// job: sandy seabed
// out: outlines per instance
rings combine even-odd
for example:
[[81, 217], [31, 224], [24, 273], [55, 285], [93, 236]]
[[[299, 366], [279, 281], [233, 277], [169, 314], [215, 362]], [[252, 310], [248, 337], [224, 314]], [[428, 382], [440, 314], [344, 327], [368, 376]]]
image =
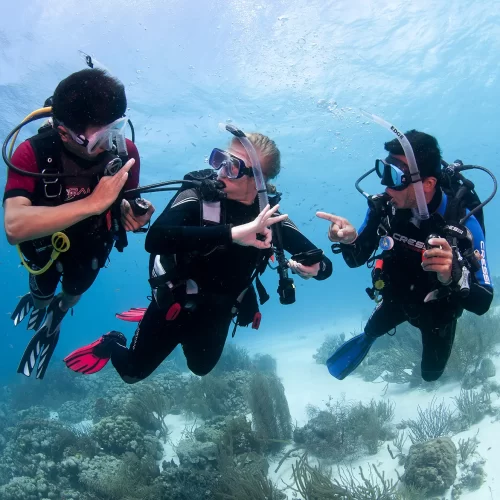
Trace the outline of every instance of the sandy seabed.
[[[245, 346], [251, 354], [268, 353], [277, 359], [277, 370], [284, 386], [293, 422], [302, 427], [308, 420], [306, 409], [308, 405], [322, 407], [331, 395], [335, 401], [345, 395], [346, 400], [368, 403], [372, 399], [388, 399], [395, 403], [395, 412], [394, 423], [417, 417], [417, 405], [425, 409], [435, 396], [438, 403], [444, 399], [445, 403], [453, 407], [452, 398], [460, 394], [460, 384], [456, 383], [445, 384], [434, 391], [426, 391], [422, 389], [411, 389], [406, 385], [389, 384], [363, 381], [360, 377], [351, 376], [342, 381], [338, 381], [329, 374], [326, 367], [316, 363], [312, 356], [325, 337], [324, 331], [316, 334], [301, 333], [275, 339], [254, 337], [254, 342]], [[464, 492], [460, 497], [465, 500], [490, 500], [500, 498], [500, 474], [497, 467], [500, 462], [500, 423], [487, 416], [478, 424], [473, 426], [466, 431], [451, 437], [457, 446], [460, 439], [466, 439], [476, 435], [480, 443], [477, 451], [486, 461], [485, 467], [486, 479], [480, 489], [472, 492]], [[385, 443], [376, 454], [349, 463], [356, 472], [360, 465], [367, 472], [369, 464], [374, 464], [389, 479], [397, 480], [397, 471], [401, 475], [405, 469], [390, 457]], [[202, 421], [190, 421], [179, 415], [168, 415], [165, 420], [171, 434], [169, 442], [165, 446], [164, 460], [179, 462], [174, 449], [176, 444], [182, 439], [184, 430], [194, 425], [200, 425]], [[269, 477], [281, 487], [285, 487], [285, 483], [292, 484], [292, 465], [298, 460], [295, 456], [284, 461], [277, 473], [274, 473], [280, 459], [270, 463]], [[492, 393], [492, 402], [494, 406], [500, 406], [500, 400]], [[500, 359], [495, 358], [496, 373], [500, 373]], [[403, 451], [407, 453], [411, 443], [408, 438]], [[444, 498], [451, 499], [451, 491]], [[288, 450], [294, 446], [289, 444]]]

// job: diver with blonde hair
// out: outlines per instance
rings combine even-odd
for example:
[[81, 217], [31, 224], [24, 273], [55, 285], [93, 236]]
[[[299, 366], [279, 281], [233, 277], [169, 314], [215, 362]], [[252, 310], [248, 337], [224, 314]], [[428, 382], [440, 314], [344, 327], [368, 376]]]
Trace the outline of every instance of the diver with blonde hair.
[[[146, 249], [150, 254], [150, 280], [152, 299], [148, 308], [136, 308], [117, 316], [121, 319], [140, 322], [129, 348], [121, 332], [109, 332], [93, 343], [77, 350], [65, 358], [66, 366], [75, 371], [86, 374], [97, 372], [110, 360], [118, 373], [126, 383], [134, 383], [147, 378], [178, 345], [182, 345], [189, 369], [197, 375], [206, 375], [215, 367], [222, 353], [230, 327], [234, 323], [233, 336], [237, 326], [259, 327], [261, 318], [255, 285], [262, 305], [269, 297], [258, 277], [266, 268], [270, 257], [275, 254], [278, 264], [280, 303], [291, 304], [294, 300], [295, 287], [287, 274], [289, 269], [304, 279], [324, 280], [332, 274], [332, 264], [319, 249], [304, 236], [287, 216], [278, 214], [278, 204], [270, 205], [269, 180], [277, 176], [280, 170], [280, 153], [273, 140], [259, 133], [245, 135], [241, 130], [226, 126], [234, 136], [227, 150], [214, 148], [208, 161], [212, 168], [189, 174], [186, 178], [202, 180], [210, 193], [189, 185], [178, 192], [151, 227], [146, 240]], [[290, 260], [284, 259], [284, 249], [294, 255]]]

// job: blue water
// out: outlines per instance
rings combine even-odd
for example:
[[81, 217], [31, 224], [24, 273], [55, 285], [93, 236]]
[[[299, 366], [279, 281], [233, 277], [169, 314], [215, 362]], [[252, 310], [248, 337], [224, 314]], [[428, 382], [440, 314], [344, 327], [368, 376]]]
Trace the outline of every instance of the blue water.
[[[190, 0], [125, 0], [89, 1], [22, 0], [2, 3], [0, 18], [0, 140], [31, 111], [40, 107], [61, 79], [85, 66], [77, 51], [92, 54], [127, 86], [128, 116], [133, 120], [142, 164], [141, 185], [181, 178], [186, 172], [203, 168], [212, 147], [224, 148], [230, 137], [218, 124], [232, 122], [246, 131], [259, 131], [275, 140], [282, 153], [282, 172], [276, 182], [283, 195], [282, 208], [308, 237], [330, 255], [326, 223], [313, 216], [318, 209], [336, 213], [359, 225], [365, 216], [366, 202], [354, 189], [354, 182], [383, 153], [383, 143], [392, 138], [388, 132], [361, 117], [360, 107], [382, 116], [402, 130], [419, 129], [437, 137], [447, 162], [460, 158], [466, 163], [484, 165], [500, 176], [499, 107], [500, 3], [465, 0], [446, 2], [387, 0], [269, 0]], [[333, 255], [334, 275], [324, 282], [296, 280], [297, 298], [295, 305], [281, 306], [275, 293], [278, 277], [269, 270], [264, 280], [272, 299], [262, 308], [263, 318], [259, 333], [241, 329], [234, 341], [245, 346], [286, 341], [288, 337], [358, 329], [374, 306], [363, 290], [371, 283], [368, 269], [349, 270], [340, 257]], [[134, 325], [119, 323], [113, 313], [148, 303], [147, 262], [143, 235], [129, 235], [129, 248], [122, 254], [113, 251], [110, 264], [75, 309], [74, 316], [66, 318], [52, 365], [56, 365], [67, 353], [112, 329], [120, 329], [131, 339]], [[16, 367], [30, 336], [23, 324], [15, 330], [9, 318], [19, 296], [27, 292], [27, 274], [18, 264], [17, 253], [2, 236], [0, 240], [0, 385], [17, 380]], [[500, 204], [499, 196], [486, 207], [487, 243], [491, 275], [500, 275], [498, 216]], [[486, 175], [474, 172], [470, 174], [482, 199], [489, 195], [492, 183]], [[167, 193], [148, 195], [160, 214], [170, 197]], [[373, 180], [362, 185], [371, 193], [380, 188]], [[44, 381], [28, 380], [28, 384], [50, 384], [50, 367]], [[26, 128], [21, 138], [30, 137], [36, 126]], [[0, 185], [5, 183], [6, 169], [0, 171]]]
[[[40, 106], [63, 77], [84, 67], [77, 50], [92, 54], [126, 84], [129, 114], [136, 127], [138, 147], [142, 158], [141, 184], [181, 177], [186, 171], [204, 167], [204, 161], [214, 146], [224, 147], [229, 137], [217, 125], [231, 120], [245, 130], [267, 133], [281, 148], [283, 169], [277, 184], [284, 194], [282, 207], [310, 239], [327, 250], [326, 224], [313, 216], [318, 209], [340, 214], [359, 224], [364, 216], [365, 201], [354, 189], [353, 182], [381, 153], [389, 133], [360, 117], [360, 106], [382, 116], [404, 130], [416, 128], [437, 136], [445, 159], [485, 165], [498, 173], [499, 152], [497, 103], [500, 93], [497, 58], [500, 41], [500, 7], [493, 3], [457, 1], [441, 5], [425, 1], [408, 3], [389, 1], [288, 2], [220, 1], [211, 4], [174, 1], [124, 2], [113, 0], [105, 2], [14, 2], [3, 5], [0, 26], [0, 134], [1, 138], [30, 111]], [[368, 314], [372, 306], [363, 290], [369, 279], [365, 269], [348, 270], [341, 258], [334, 258], [334, 276], [324, 283], [298, 282], [296, 305], [281, 307], [275, 296], [265, 307], [261, 336], [284, 335], [312, 324], [335, 332], [335, 322]], [[143, 236], [130, 236], [130, 246], [123, 255], [113, 253], [111, 265], [80, 303], [73, 318], [67, 318], [57, 354], [61, 354], [104, 331], [118, 327], [113, 312], [146, 303], [147, 254], [143, 251]], [[27, 292], [27, 276], [17, 265], [16, 253], [2, 237], [0, 241], [1, 338], [0, 379], [10, 378], [27, 339], [25, 331], [11, 327], [8, 315], [16, 303], [16, 297]], [[495, 199], [486, 210], [490, 264], [493, 274], [498, 274], [500, 237], [494, 226], [500, 201]], [[487, 176], [473, 175], [478, 191], [484, 198], [491, 189]], [[168, 194], [150, 196], [160, 212], [168, 201]], [[277, 278], [269, 271], [265, 280], [274, 291]]]

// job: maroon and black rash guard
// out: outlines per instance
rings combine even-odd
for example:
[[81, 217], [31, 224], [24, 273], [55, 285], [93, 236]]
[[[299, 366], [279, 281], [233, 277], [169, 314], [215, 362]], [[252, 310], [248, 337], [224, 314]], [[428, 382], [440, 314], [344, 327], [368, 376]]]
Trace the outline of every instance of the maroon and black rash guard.
[[[22, 175], [9, 169], [3, 200], [10, 198], [22, 196], [33, 202], [36, 183], [41, 181], [38, 178]], [[39, 173], [40, 171], [37, 165], [35, 154], [30, 142], [26, 140], [18, 146], [13, 155], [11, 160], [12, 164], [18, 168], [28, 172]], [[140, 171], [140, 158], [137, 148], [133, 142], [127, 139], [126, 143], [129, 158], [135, 159], [135, 163], [130, 170], [125, 189], [133, 189], [138, 187]], [[67, 197], [71, 196], [71, 202], [84, 198], [90, 194], [87, 190], [79, 189], [77, 185], [68, 185], [66, 189], [71, 191], [66, 192]], [[78, 182], [76, 178], [68, 178], [71, 184], [74, 184]], [[87, 160], [77, 159], [77, 161], [85, 162]], [[72, 155], [68, 151], [63, 154]]]

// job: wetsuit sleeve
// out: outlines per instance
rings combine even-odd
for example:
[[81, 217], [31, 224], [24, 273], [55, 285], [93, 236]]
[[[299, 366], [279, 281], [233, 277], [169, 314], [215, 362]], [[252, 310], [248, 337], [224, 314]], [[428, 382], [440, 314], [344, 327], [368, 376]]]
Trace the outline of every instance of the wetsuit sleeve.
[[170, 207], [167, 207], [150, 228], [147, 235], [145, 245], [146, 251], [152, 254], [160, 254], [164, 255], [191, 251], [207, 252], [218, 246], [232, 244], [231, 229], [230, 225], [218, 225], [205, 227], [201, 227], [201, 216], [200, 201], [195, 190], [189, 189], [178, 194]]
[[[291, 220], [287, 218], [282, 222], [282, 228], [283, 246], [285, 250], [293, 255], [294, 254], [318, 248], [302, 234]], [[325, 255], [320, 263], [320, 269], [317, 276], [313, 277], [317, 280], [324, 280], [331, 276], [333, 267], [332, 268], [332, 263]]]
[[124, 188], [125, 190], [134, 189], [139, 186], [140, 176], [140, 158], [139, 153], [137, 148], [133, 142], [127, 139], [126, 142], [127, 150], [129, 158], [133, 158], [135, 161], [135, 163], [131, 169], [130, 169], [128, 178]]
[[358, 231], [358, 235], [355, 241], [351, 244], [340, 244], [342, 255], [347, 265], [352, 268], [359, 267], [365, 264], [377, 247], [379, 238], [377, 234], [377, 229], [380, 221], [378, 219], [375, 212], [369, 209], [368, 210], [365, 219]]
[[481, 267], [471, 279], [470, 292], [468, 296], [461, 300], [461, 305], [467, 310], [479, 315], [486, 313], [489, 309], [493, 299], [493, 285], [487, 259], [486, 247], [485, 242], [485, 237], [481, 227], [477, 220], [473, 216], [466, 220], [466, 226], [471, 232], [473, 237], [474, 247], [481, 255]]
[[[10, 169], [8, 171], [6, 186], [3, 199], [4, 203], [6, 199], [20, 196], [28, 198], [32, 201], [35, 190], [36, 178], [22, 175]], [[12, 164], [20, 169], [30, 172], [37, 173], [38, 171], [35, 154], [29, 141], [25, 141], [18, 146], [11, 159]]]

